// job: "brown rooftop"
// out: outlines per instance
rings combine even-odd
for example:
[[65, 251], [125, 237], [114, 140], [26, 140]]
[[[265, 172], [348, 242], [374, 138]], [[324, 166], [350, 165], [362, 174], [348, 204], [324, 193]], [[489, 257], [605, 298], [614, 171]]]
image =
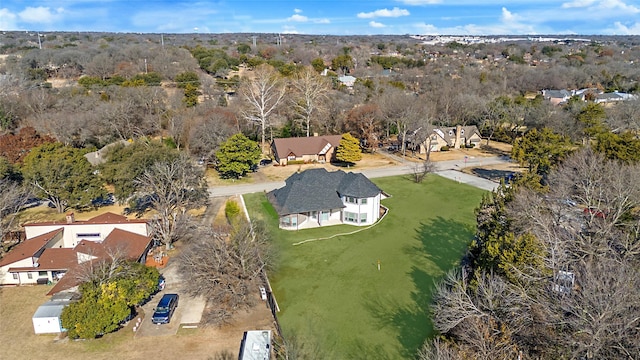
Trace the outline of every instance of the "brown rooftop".
[[4, 266], [24, 259], [32, 257], [47, 245], [47, 243], [57, 235], [61, 233], [63, 229], [57, 229], [50, 232], [29, 239], [17, 245], [0, 260], [0, 266]]

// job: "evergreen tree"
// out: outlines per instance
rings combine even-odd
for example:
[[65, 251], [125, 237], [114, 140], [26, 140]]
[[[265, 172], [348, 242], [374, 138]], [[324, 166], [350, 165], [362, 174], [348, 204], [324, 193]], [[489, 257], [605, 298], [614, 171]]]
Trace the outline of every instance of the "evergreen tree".
[[217, 169], [221, 177], [226, 178], [239, 178], [251, 170], [252, 167], [257, 165], [262, 153], [257, 143], [247, 138], [244, 134], [238, 133], [229, 138], [226, 142], [222, 144], [216, 154], [217, 160]]
[[348, 133], [344, 133], [340, 141], [339, 145], [336, 150], [336, 159], [342, 162], [353, 164], [358, 161], [362, 159], [362, 155], [358, 139], [357, 139]]

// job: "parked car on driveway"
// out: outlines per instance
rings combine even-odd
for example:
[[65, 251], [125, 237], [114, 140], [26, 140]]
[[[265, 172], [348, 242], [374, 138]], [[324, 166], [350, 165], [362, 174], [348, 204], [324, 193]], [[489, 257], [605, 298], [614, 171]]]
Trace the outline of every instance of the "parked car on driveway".
[[174, 312], [178, 305], [179, 296], [176, 294], [165, 294], [161, 299], [156, 307], [151, 320], [153, 324], [167, 324], [169, 323]]

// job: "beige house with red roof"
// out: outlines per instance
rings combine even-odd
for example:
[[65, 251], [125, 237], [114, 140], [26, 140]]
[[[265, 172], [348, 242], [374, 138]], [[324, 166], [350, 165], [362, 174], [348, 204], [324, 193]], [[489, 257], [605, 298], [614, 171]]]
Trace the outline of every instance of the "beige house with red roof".
[[116, 253], [130, 260], [144, 262], [152, 243], [150, 225], [146, 220], [138, 219], [129, 220], [124, 216], [111, 213], [106, 213], [84, 221], [75, 220], [73, 214], [68, 214], [65, 222], [48, 222], [24, 224], [26, 240], [15, 247], [0, 260], [0, 285], [15, 285], [48, 283], [52, 282], [56, 284], [49, 294], [71, 289], [78, 285], [77, 277], [72, 274], [79, 271], [80, 265], [92, 261], [98, 261]]
[[286, 165], [290, 161], [318, 162], [322, 163], [331, 161], [343, 135], [334, 135], [314, 136], [312, 137], [304, 137], [284, 138], [274, 139], [271, 145], [272, 151], [276, 161], [281, 165]]

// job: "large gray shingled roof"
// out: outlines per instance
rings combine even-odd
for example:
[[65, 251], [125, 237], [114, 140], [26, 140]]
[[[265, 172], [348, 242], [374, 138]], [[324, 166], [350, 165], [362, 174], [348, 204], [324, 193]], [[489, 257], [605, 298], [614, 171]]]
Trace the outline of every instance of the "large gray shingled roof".
[[374, 197], [382, 191], [361, 173], [346, 173], [342, 171], [329, 172], [324, 169], [311, 169], [300, 173], [295, 173], [287, 179], [284, 187], [271, 191], [267, 195], [279, 215], [284, 215], [307, 212], [343, 208], [344, 204], [340, 198], [341, 195], [361, 198]]

